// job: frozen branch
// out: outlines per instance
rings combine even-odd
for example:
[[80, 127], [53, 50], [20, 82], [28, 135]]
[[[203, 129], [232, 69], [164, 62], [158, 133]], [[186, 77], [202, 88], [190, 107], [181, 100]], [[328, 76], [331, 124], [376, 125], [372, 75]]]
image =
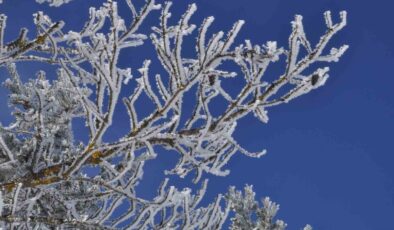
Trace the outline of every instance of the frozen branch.
[[[218, 195], [214, 202], [205, 206], [200, 205], [207, 188], [206, 173], [224, 177], [230, 174], [227, 164], [235, 154], [258, 158], [264, 155], [267, 151], [250, 152], [238, 143], [234, 136], [240, 119], [251, 113], [264, 124], [269, 121], [269, 108], [292, 100], [324, 85], [329, 75], [328, 63], [337, 62], [349, 47], [346, 45], [326, 51], [331, 38], [346, 25], [346, 12], [340, 12], [340, 21], [335, 24], [329, 11], [324, 14], [327, 29], [317, 44], [312, 44], [305, 33], [301, 15], [296, 15], [292, 24], [288, 47], [281, 47], [274, 41], [254, 45], [250, 40], [236, 46], [237, 36], [245, 22], [239, 20], [227, 31], [209, 31], [215, 17], [205, 18], [195, 33], [197, 26], [191, 23], [198, 6], [192, 3], [174, 24], [170, 23], [172, 3], [156, 4], [155, 0], [147, 0], [141, 8], [135, 1], [125, 0], [124, 5], [133, 19], [128, 22], [119, 14], [117, 1], [107, 0], [100, 8], [89, 8], [89, 18], [80, 31], [62, 31], [64, 22], [54, 22], [41, 11], [33, 15], [38, 34], [29, 41], [27, 29], [22, 29], [18, 37], [9, 42], [5, 41], [6, 15], [0, 15], [0, 66], [6, 66], [10, 77], [4, 84], [10, 91], [9, 101], [12, 108], [14, 120], [8, 127], [0, 127], [0, 228], [47, 229], [59, 226], [63, 228], [125, 229], [220, 229], [231, 211], [236, 213], [232, 221], [232, 229], [283, 229], [287, 226], [282, 220], [273, 221], [279, 206], [266, 198], [260, 204], [254, 200], [254, 193], [251, 186], [246, 186], [244, 194], [232, 188], [226, 196]], [[194, 173], [193, 183], [201, 183], [201, 190], [194, 192], [188, 188], [181, 189], [171, 186], [168, 178], [164, 180], [153, 199], [143, 199], [136, 188], [143, 178], [145, 164], [163, 153], [156, 147], [163, 147], [178, 154], [178, 163], [165, 172], [182, 178]], [[141, 60], [143, 66], [136, 70], [118, 64], [123, 52], [133, 52], [134, 47], [143, 45], [147, 39], [151, 40], [164, 73], [153, 73], [151, 66], [154, 60]], [[57, 67], [57, 80], [48, 80], [44, 71], [39, 71], [34, 80], [23, 82], [17, 70], [26, 61], [38, 61]], [[120, 105], [119, 98], [124, 95], [122, 101], [128, 112], [130, 128], [125, 136], [110, 142], [106, 139]], [[150, 13], [161, 8], [160, 21], [149, 36], [138, 32]], [[89, 137], [87, 144], [75, 139], [72, 124], [76, 118], [84, 119]], [[283, 71], [275, 80], [269, 81], [263, 77], [270, 66], [282, 58], [287, 59]], [[222, 83], [233, 77], [240, 77], [244, 81], [235, 97]], [[139, 112], [138, 102], [144, 97], [155, 105], [146, 117]], [[187, 40], [194, 34], [196, 38], [195, 47], [196, 53], [186, 57], [183, 51]], [[211, 105], [219, 98], [224, 99], [225, 110], [217, 116]], [[194, 108], [190, 116], [185, 112], [186, 95], [194, 95]], [[57, 7], [70, 1], [40, 1]], [[239, 71], [228, 70], [228, 63], [233, 64]], [[99, 173], [90, 173], [91, 167], [99, 169]], [[124, 88], [124, 84], [133, 87], [128, 93]], [[323, 64], [319, 68], [311, 64]]]

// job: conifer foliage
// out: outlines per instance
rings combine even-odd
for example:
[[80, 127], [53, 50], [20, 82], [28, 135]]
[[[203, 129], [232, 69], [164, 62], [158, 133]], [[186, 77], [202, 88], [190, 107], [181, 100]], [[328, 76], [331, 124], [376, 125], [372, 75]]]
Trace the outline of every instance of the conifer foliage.
[[[10, 92], [9, 101], [12, 108], [13, 122], [0, 128], [0, 227], [4, 229], [121, 229], [221, 229], [230, 214], [232, 229], [285, 229], [286, 223], [273, 219], [279, 207], [268, 198], [256, 202], [252, 186], [246, 186], [244, 192], [231, 188], [227, 194], [218, 194], [216, 200], [205, 206], [200, 204], [208, 187], [205, 175], [226, 176], [231, 172], [226, 166], [235, 153], [257, 158], [264, 155], [266, 150], [251, 152], [239, 145], [233, 134], [237, 128], [237, 121], [251, 113], [263, 123], [268, 123], [268, 108], [285, 103], [324, 85], [329, 76], [327, 62], [337, 62], [349, 46], [327, 49], [329, 40], [346, 25], [346, 12], [340, 12], [340, 21], [334, 24], [330, 11], [324, 14], [326, 30], [317, 44], [311, 44], [305, 34], [301, 15], [295, 15], [287, 48], [272, 41], [261, 44], [253, 44], [248, 40], [241, 44], [233, 44], [245, 21], [237, 21], [229, 31], [211, 31], [210, 27], [214, 22], [214, 17], [209, 17], [196, 26], [190, 22], [198, 7], [193, 3], [175, 23], [170, 23], [172, 2], [159, 4], [153, 0], [145, 0], [143, 7], [137, 7], [132, 0], [119, 0], [128, 7], [133, 19], [126, 22], [119, 13], [117, 1], [107, 0], [98, 8], [89, 8], [89, 18], [80, 31], [64, 31], [64, 21], [54, 21], [42, 11], [32, 15], [37, 33], [28, 34], [26, 29], [21, 30], [19, 36], [11, 40], [5, 40], [7, 15], [0, 15], [0, 66], [8, 70], [9, 77], [4, 84]], [[146, 162], [156, 160], [159, 146], [177, 153], [180, 160], [166, 171], [167, 177], [158, 189], [157, 196], [147, 201], [135, 190], [142, 179]], [[157, 55], [151, 59], [159, 60], [164, 72], [156, 75], [150, 72], [152, 60], [144, 60], [137, 71], [118, 65], [121, 52], [133, 52], [133, 48], [152, 42]], [[115, 114], [122, 105], [127, 109], [130, 127], [126, 135], [114, 141], [107, 141], [104, 137], [113, 123]], [[24, 83], [17, 70], [27, 62], [40, 62], [57, 68], [57, 79], [46, 77], [45, 71], [39, 71], [34, 78]], [[202, 188], [196, 192], [188, 188], [182, 189], [169, 185], [173, 175], [183, 178], [190, 174], [194, 175], [194, 182]], [[75, 139], [72, 121], [77, 118], [84, 118], [89, 136], [88, 144]], [[264, 76], [270, 65], [282, 59], [287, 60], [282, 74], [272, 81], [265, 81]], [[160, 20], [158, 25], [153, 26], [150, 34], [139, 33], [145, 20], [153, 11], [158, 11]], [[235, 97], [223, 84], [230, 78], [243, 78], [244, 83]], [[155, 107], [148, 116], [142, 117], [136, 102], [142, 97], [151, 101]], [[191, 115], [183, 114], [185, 95], [193, 91], [195, 104]], [[227, 108], [218, 116], [212, 112], [211, 102], [219, 97], [225, 100]], [[195, 56], [185, 56], [181, 49], [191, 49], [184, 44], [184, 40], [195, 38]], [[54, 6], [59, 6], [71, 0], [36, 0]], [[133, 80], [136, 87], [125, 97], [123, 87]], [[233, 64], [240, 71], [234, 72], [225, 69], [224, 62]], [[100, 168], [99, 173], [85, 173], [89, 167]]]

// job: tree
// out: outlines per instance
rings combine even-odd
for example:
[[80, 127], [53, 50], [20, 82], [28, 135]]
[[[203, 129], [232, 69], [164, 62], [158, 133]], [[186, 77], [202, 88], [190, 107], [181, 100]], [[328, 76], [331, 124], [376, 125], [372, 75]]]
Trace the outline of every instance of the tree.
[[[224, 195], [219, 194], [214, 202], [204, 207], [199, 204], [207, 188], [207, 180], [202, 180], [205, 174], [227, 177], [226, 163], [238, 152], [251, 157], [261, 157], [265, 151], [253, 153], [241, 147], [233, 137], [239, 119], [251, 113], [263, 123], [268, 122], [267, 109], [290, 101], [323, 85], [328, 77], [329, 67], [312, 69], [310, 64], [337, 61], [348, 47], [332, 48], [328, 54], [323, 54], [330, 39], [346, 25], [346, 12], [340, 12], [340, 23], [333, 24], [330, 12], [324, 14], [327, 30], [316, 45], [312, 46], [305, 35], [301, 15], [295, 16], [287, 50], [270, 41], [263, 45], [253, 44], [249, 41], [232, 48], [234, 41], [244, 22], [240, 19], [226, 35], [222, 30], [210, 36], [207, 31], [215, 18], [207, 17], [198, 28], [195, 57], [185, 57], [182, 53], [183, 41], [197, 29], [190, 21], [197, 8], [192, 3], [175, 25], [169, 24], [171, 1], [161, 5], [149, 0], [140, 10], [129, 0], [124, 1], [133, 17], [132, 22], [126, 22], [118, 13], [118, 2], [107, 0], [99, 9], [91, 8], [89, 19], [80, 31], [62, 31], [64, 22], [54, 22], [41, 11], [33, 15], [37, 33], [32, 40], [27, 37], [28, 29], [22, 29], [19, 36], [10, 42], [5, 40], [6, 15], [0, 15], [0, 65], [7, 68], [10, 76], [4, 83], [9, 90], [14, 119], [10, 125], [0, 127], [0, 215], [1, 227], [9, 229], [50, 229], [54, 227], [88, 229], [110, 229], [117, 228], [140, 229], [220, 229], [231, 211], [235, 212], [232, 222], [232, 229], [285, 229], [286, 223], [273, 220], [279, 206], [265, 198], [259, 206], [251, 186], [246, 186], [244, 194], [232, 188]], [[144, 163], [156, 159], [158, 146], [179, 153], [179, 162], [167, 174], [175, 174], [182, 178], [190, 174], [195, 174], [193, 182], [202, 186], [196, 194], [187, 188], [182, 190], [169, 185], [169, 178], [165, 179], [153, 200], [142, 199], [135, 191], [143, 177]], [[120, 52], [132, 52], [132, 47], [141, 46], [150, 38], [165, 73], [152, 76], [149, 72], [151, 61], [145, 60], [138, 72], [118, 65]], [[27, 61], [42, 62], [57, 68], [57, 80], [47, 80], [45, 71], [39, 71], [34, 79], [23, 83], [16, 68]], [[113, 123], [113, 118], [119, 106], [127, 107], [130, 126], [129, 133], [116, 141], [107, 141], [104, 136]], [[138, 32], [147, 15], [156, 10], [161, 10], [160, 23], [149, 36]], [[286, 61], [283, 74], [271, 83], [262, 78], [269, 65], [283, 57]], [[84, 118], [89, 138], [88, 144], [74, 139], [72, 121], [77, 118]], [[233, 95], [220, 83], [237, 75], [244, 78], [244, 84], [237, 95]], [[141, 117], [135, 103], [145, 95], [156, 107], [147, 117]], [[195, 93], [194, 110], [188, 118], [184, 113], [184, 97], [187, 92]], [[226, 108], [218, 117], [212, 114], [211, 102], [220, 96], [226, 103]], [[130, 81], [136, 81], [133, 94], [121, 98], [122, 87]], [[231, 63], [240, 69], [237, 73], [222, 69], [224, 63]], [[48, 1], [36, 0], [57, 6], [69, 1]], [[99, 168], [99, 173], [85, 173], [92, 166]], [[124, 212], [117, 213], [121, 206]]]

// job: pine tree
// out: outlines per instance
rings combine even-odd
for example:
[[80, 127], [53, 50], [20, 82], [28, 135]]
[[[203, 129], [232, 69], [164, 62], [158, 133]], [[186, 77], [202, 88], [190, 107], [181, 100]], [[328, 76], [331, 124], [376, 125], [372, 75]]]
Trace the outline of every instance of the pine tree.
[[[9, 101], [13, 111], [13, 123], [0, 127], [0, 227], [4, 229], [147, 229], [221, 229], [228, 216], [233, 214], [231, 229], [285, 229], [286, 223], [274, 219], [279, 206], [265, 197], [259, 206], [251, 186], [246, 186], [243, 194], [232, 186], [227, 194], [218, 194], [216, 200], [206, 206], [200, 205], [209, 184], [204, 175], [228, 176], [230, 172], [226, 165], [235, 153], [257, 158], [265, 155], [265, 150], [255, 153], [242, 148], [233, 136], [239, 119], [251, 113], [263, 123], [268, 123], [268, 108], [283, 104], [324, 85], [328, 77], [329, 67], [316, 68], [315, 63], [337, 62], [349, 46], [333, 48], [326, 54], [325, 50], [331, 38], [346, 25], [346, 12], [340, 12], [340, 23], [333, 23], [330, 12], [324, 14], [327, 29], [317, 44], [312, 45], [305, 35], [301, 15], [295, 15], [287, 49], [272, 41], [262, 44], [253, 44], [248, 40], [238, 45], [233, 44], [245, 21], [237, 21], [228, 32], [208, 32], [215, 18], [208, 17], [198, 26], [190, 23], [191, 18], [198, 8], [192, 3], [175, 24], [169, 24], [171, 1], [161, 5], [152, 0], [147, 0], [139, 10], [131, 0], [119, 0], [129, 8], [133, 21], [125, 21], [118, 12], [118, 2], [108, 0], [99, 8], [90, 8], [88, 20], [80, 31], [63, 31], [63, 21], [55, 22], [41, 11], [33, 15], [38, 34], [29, 39], [27, 29], [22, 29], [18, 37], [8, 42], [5, 38], [7, 16], [0, 15], [0, 67], [8, 69], [9, 77], [4, 83], [10, 92]], [[144, 199], [135, 189], [143, 178], [144, 166], [148, 161], [154, 161], [159, 152], [158, 145], [179, 154], [179, 163], [166, 172], [168, 176], [159, 188], [157, 196], [150, 200]], [[121, 52], [133, 52], [133, 48], [144, 44], [149, 40], [153, 43], [158, 59], [165, 71], [154, 76], [149, 72], [152, 60], [144, 60], [138, 71], [118, 66]], [[39, 71], [34, 79], [23, 83], [17, 69], [30, 61], [46, 63], [57, 68], [57, 80], [48, 80], [44, 71]], [[104, 137], [113, 123], [114, 115], [122, 105], [128, 110], [130, 128], [126, 135], [114, 141], [107, 141]], [[190, 174], [195, 175], [193, 182], [202, 186], [197, 193], [188, 188], [180, 189], [169, 185], [170, 175], [176, 175], [183, 178]], [[282, 75], [269, 83], [263, 77], [270, 64], [282, 59], [286, 60]], [[78, 118], [85, 119], [89, 140], [86, 144], [75, 138], [72, 121]], [[139, 32], [147, 16], [154, 11], [161, 11], [159, 25], [152, 27], [152, 33], [148, 35]], [[221, 83], [236, 77], [245, 79], [238, 95], [232, 95]], [[136, 104], [144, 96], [156, 106], [148, 116], [142, 117]], [[183, 57], [184, 40], [196, 35], [195, 56]], [[227, 108], [218, 116], [212, 114], [211, 102], [219, 97], [224, 99]], [[184, 113], [184, 94], [194, 92], [194, 109], [190, 116]], [[124, 87], [132, 81], [136, 84], [132, 93], [122, 98]], [[37, 1], [59, 7], [70, 0]], [[231, 63], [240, 70], [234, 73], [225, 69], [224, 62]], [[99, 167], [99, 173], [85, 173], [87, 167]], [[121, 206], [123, 211], [119, 214], [114, 214]], [[304, 229], [312, 229], [308, 224]]]

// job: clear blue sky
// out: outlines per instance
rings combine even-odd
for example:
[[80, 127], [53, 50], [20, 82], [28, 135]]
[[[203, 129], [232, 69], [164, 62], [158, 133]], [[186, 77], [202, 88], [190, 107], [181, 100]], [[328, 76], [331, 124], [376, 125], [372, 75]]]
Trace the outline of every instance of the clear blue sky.
[[[335, 229], [379, 230], [394, 229], [392, 221], [394, 217], [394, 153], [393, 149], [394, 115], [394, 72], [394, 38], [393, 15], [394, 3], [390, 0], [361, 1], [325, 0], [195, 0], [200, 9], [193, 19], [193, 23], [200, 23], [203, 17], [214, 15], [216, 19], [213, 29], [229, 29], [234, 21], [242, 18], [247, 22], [239, 36], [239, 41], [248, 38], [257, 43], [264, 43], [268, 40], [277, 40], [280, 46], [287, 46], [287, 39], [290, 32], [290, 22], [295, 14], [303, 14], [306, 34], [315, 42], [324, 30], [323, 11], [331, 10], [336, 20], [340, 10], [348, 10], [348, 25], [334, 40], [332, 45], [350, 44], [350, 48], [340, 61], [331, 65], [330, 78], [325, 86], [288, 104], [269, 110], [270, 121], [266, 126], [250, 116], [240, 121], [236, 137], [245, 148], [252, 150], [267, 149], [269, 154], [258, 160], [236, 155], [227, 167], [232, 170], [230, 176], [223, 178], [211, 177], [206, 202], [211, 201], [216, 193], [224, 193], [230, 184], [242, 188], [245, 183], [253, 184], [258, 196], [268, 196], [282, 205], [278, 217], [289, 223], [289, 229], [298, 229], [308, 223], [318, 230]], [[77, 0], [62, 8], [51, 8], [33, 3], [29, 0], [5, 0], [6, 4], [0, 6], [0, 12], [10, 15], [7, 30], [11, 38], [24, 26], [32, 26], [31, 14], [39, 9], [58, 19], [64, 18], [69, 29], [81, 29], [81, 22], [87, 18], [88, 5], [99, 5], [99, 0]], [[141, 186], [141, 194], [148, 194], [160, 184], [161, 170], [176, 162], [168, 153], [162, 153], [156, 162], [149, 164], [145, 176], [146, 181]], [[133, 50], [124, 56], [121, 64], [136, 68], [142, 65], [143, 58], [153, 54], [153, 46], [148, 42], [144, 47]], [[1, 122], [8, 123], [11, 118], [7, 110], [6, 89], [0, 89]], [[110, 134], [114, 137], [127, 131], [128, 124], [118, 121]], [[174, 16], [178, 16], [191, 1], [174, 1]], [[25, 80], [32, 76], [33, 64], [20, 65], [20, 70]], [[153, 13], [142, 29], [147, 32], [152, 25], [157, 25], [158, 13]], [[188, 184], [174, 179], [179, 186]], [[126, 118], [124, 114], [117, 117], [119, 121]], [[79, 132], [80, 123], [76, 122], [75, 126]], [[155, 67], [153, 73], [162, 71]]]

